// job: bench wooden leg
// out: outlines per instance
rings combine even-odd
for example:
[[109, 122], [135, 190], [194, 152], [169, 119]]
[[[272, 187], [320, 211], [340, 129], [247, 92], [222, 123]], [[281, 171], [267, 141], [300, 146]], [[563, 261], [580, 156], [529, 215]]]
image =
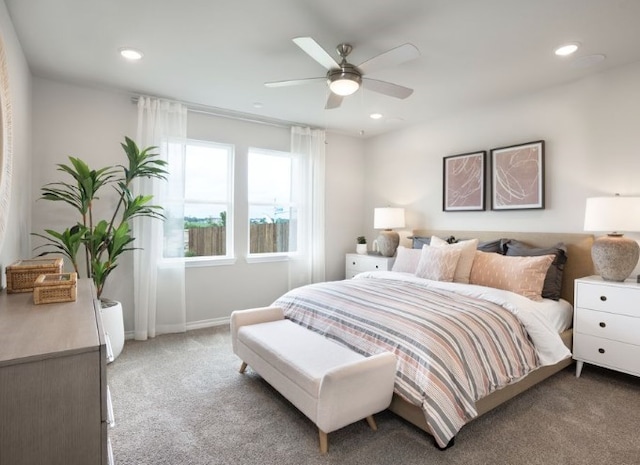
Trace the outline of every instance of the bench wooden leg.
[[320, 452], [323, 455], [327, 454], [328, 450], [328, 438], [327, 433], [326, 433], [319, 429]]
[[377, 426], [375, 421], [372, 415], [371, 416], [367, 416], [366, 419], [368, 423], [372, 430], [377, 431]]
[[241, 366], [239, 370], [240, 373], [244, 373], [247, 367], [247, 363], [246, 362], [242, 362]]

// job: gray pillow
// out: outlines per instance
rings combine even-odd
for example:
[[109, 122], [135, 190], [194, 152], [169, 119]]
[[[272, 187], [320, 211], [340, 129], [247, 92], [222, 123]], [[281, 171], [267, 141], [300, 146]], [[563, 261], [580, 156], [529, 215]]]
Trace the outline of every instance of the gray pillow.
[[413, 236], [409, 238], [412, 239], [412, 248], [415, 249], [422, 249], [424, 245], [430, 245], [431, 236]]
[[502, 242], [506, 256], [531, 256], [554, 255], [554, 259], [547, 272], [544, 283], [542, 293], [542, 297], [558, 301], [561, 296], [563, 271], [567, 260], [567, 250], [564, 243], [558, 243], [551, 247], [545, 248], [528, 246], [530, 245], [513, 239]]
[[[412, 248], [417, 249], [421, 249], [425, 245], [430, 245], [431, 236], [410, 236], [409, 239], [412, 239], [413, 243], [412, 244]], [[458, 240], [454, 236], [450, 236], [446, 238], [441, 238], [450, 244], [458, 242]]]
[[484, 252], [504, 254], [504, 250], [502, 244], [509, 239], [494, 239], [496, 240], [480, 241], [476, 249]]

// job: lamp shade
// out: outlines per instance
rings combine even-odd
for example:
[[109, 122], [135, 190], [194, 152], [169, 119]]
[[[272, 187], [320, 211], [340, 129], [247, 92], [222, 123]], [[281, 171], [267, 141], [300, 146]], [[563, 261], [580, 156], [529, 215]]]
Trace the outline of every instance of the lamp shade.
[[633, 232], [640, 231], [640, 197], [633, 197], [611, 196], [609, 197], [599, 197], [587, 198], [585, 212], [584, 231], [617, 232]]
[[381, 207], [383, 208], [374, 208], [374, 229], [382, 229], [403, 228], [405, 225], [405, 212], [404, 208]]

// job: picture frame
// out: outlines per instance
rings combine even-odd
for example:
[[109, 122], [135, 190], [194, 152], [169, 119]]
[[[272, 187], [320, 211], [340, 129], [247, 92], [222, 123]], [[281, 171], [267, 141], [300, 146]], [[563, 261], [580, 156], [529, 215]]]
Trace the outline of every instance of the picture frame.
[[486, 150], [448, 156], [443, 158], [443, 211], [447, 212], [456, 211], [484, 211], [486, 207], [485, 180], [486, 176]]
[[491, 149], [491, 192], [492, 210], [512, 210], [545, 209], [545, 165], [544, 161], [545, 149], [544, 139], [521, 144]]

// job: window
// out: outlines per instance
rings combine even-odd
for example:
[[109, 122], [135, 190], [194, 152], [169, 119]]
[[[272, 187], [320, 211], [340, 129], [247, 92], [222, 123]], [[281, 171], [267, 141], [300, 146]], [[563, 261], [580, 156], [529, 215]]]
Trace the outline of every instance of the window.
[[250, 148], [248, 155], [249, 249], [249, 256], [281, 256], [295, 251], [295, 228], [290, 227], [296, 215], [296, 207], [292, 200], [292, 158], [290, 153]]
[[[184, 227], [176, 229], [183, 232], [180, 238], [174, 238], [173, 243], [182, 241], [180, 253], [187, 258], [233, 258], [233, 201], [233, 146], [222, 144], [188, 140], [185, 148], [183, 163], [184, 176], [183, 201], [178, 198], [179, 194], [170, 195], [170, 203], [178, 208], [172, 208], [174, 221], [182, 221]], [[176, 170], [180, 170], [180, 161], [177, 157], [169, 160], [169, 168], [172, 177]], [[168, 253], [170, 247], [166, 247], [170, 241], [165, 229], [165, 257], [177, 255]], [[182, 204], [182, 212], [178, 206]]]

